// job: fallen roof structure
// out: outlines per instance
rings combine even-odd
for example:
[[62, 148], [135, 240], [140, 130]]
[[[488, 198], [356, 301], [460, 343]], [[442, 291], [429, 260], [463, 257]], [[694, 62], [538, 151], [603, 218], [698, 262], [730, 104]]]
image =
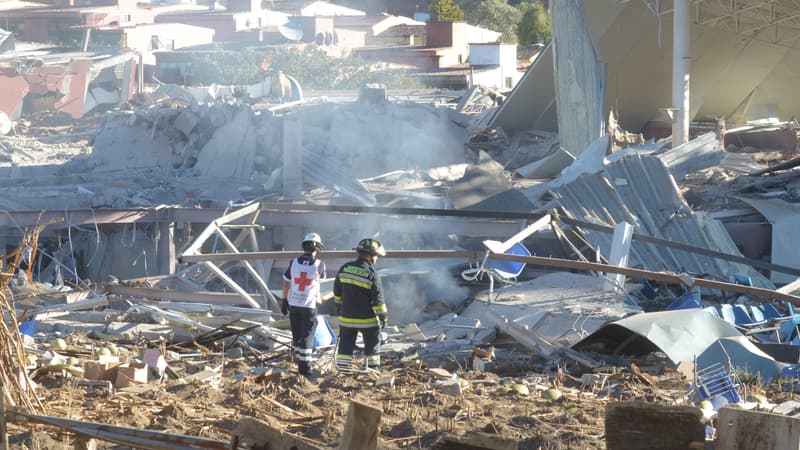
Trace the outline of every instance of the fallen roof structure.
[[691, 362], [720, 338], [741, 336], [740, 332], [731, 324], [701, 309], [691, 309], [687, 310], [665, 311], [646, 313], [631, 316], [606, 325], [576, 344], [575, 349], [591, 349], [595, 343], [600, 343], [614, 354], [644, 355], [656, 351], [662, 351], [675, 363], [686, 361]]
[[[695, 213], [681, 195], [673, 179], [660, 159], [650, 156], [631, 155], [605, 165], [603, 172], [583, 175], [574, 181], [555, 190], [556, 197], [565, 215], [572, 218], [610, 226], [625, 222], [633, 224], [636, 232], [646, 236], [658, 237], [689, 244], [697, 247], [718, 250], [735, 255], [742, 255], [727, 232], [720, 223], [704, 214]], [[728, 280], [735, 274], [745, 274], [752, 279], [755, 286], [775, 288], [769, 280], [751, 267], [718, 259], [702, 258], [695, 254], [638, 241], [631, 246], [630, 265], [657, 271], [677, 269], [696, 274], [708, 274], [717, 279]], [[593, 249], [598, 247], [603, 255], [610, 255], [612, 236], [592, 230], [580, 230]]]

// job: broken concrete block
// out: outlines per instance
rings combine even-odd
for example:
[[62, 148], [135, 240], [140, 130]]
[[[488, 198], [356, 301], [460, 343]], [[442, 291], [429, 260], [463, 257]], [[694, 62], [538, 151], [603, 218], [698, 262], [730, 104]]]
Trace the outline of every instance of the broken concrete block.
[[428, 368], [428, 373], [437, 378], [443, 380], [448, 380], [453, 379], [453, 374], [446, 370], [441, 368], [430, 368], [429, 370]]
[[788, 400], [776, 406], [772, 411], [772, 412], [776, 414], [787, 415], [791, 415], [800, 408], [800, 402], [793, 400]]
[[416, 323], [410, 323], [404, 330], [405, 337], [412, 340], [423, 341], [427, 339], [427, 338]]
[[375, 386], [378, 387], [385, 386], [392, 387], [394, 386], [395, 378], [394, 376], [389, 375], [387, 376], [380, 377], [377, 381], [376, 379]]
[[464, 386], [461, 379], [450, 379], [452, 380], [443, 381], [438, 383], [440, 387], [441, 392], [446, 395], [456, 396], [460, 396], [463, 394]]
[[185, 135], [183, 136], [189, 137], [194, 129], [197, 125], [199, 121], [199, 117], [195, 114], [189, 110], [182, 110], [180, 114], [176, 118], [173, 123], [173, 127]]
[[159, 349], [143, 349], [141, 357], [144, 362], [149, 368], [153, 370], [157, 373], [159, 377], [163, 375], [167, 367], [167, 363], [161, 353]]
[[486, 371], [487, 367], [490, 363], [490, 361], [486, 359], [475, 357], [474, 356], [472, 366], [472, 370], [476, 372], [482, 372]]
[[771, 449], [795, 449], [799, 447], [800, 437], [800, 419], [763, 412], [736, 409], [729, 407], [725, 407], [719, 410], [717, 433], [718, 437], [715, 448], [742, 450]]
[[589, 373], [584, 373], [581, 378], [581, 382], [582, 386], [588, 387], [592, 387], [596, 385], [602, 385], [607, 377], [601, 374]]

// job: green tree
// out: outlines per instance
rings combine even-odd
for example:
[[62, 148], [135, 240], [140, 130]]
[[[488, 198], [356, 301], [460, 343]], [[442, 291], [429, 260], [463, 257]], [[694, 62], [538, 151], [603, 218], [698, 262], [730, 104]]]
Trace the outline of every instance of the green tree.
[[543, 2], [538, 1], [520, 3], [517, 7], [522, 13], [516, 29], [519, 44], [524, 45], [530, 45], [538, 43], [545, 43], [549, 41], [551, 37], [551, 26], [547, 8]]
[[383, 83], [389, 88], [413, 88], [420, 87], [420, 83], [415, 79], [408, 77], [403, 71], [384, 69], [357, 57], [337, 58], [329, 58], [324, 51], [314, 46], [308, 46], [303, 49], [291, 48], [274, 50], [267, 58], [272, 69], [281, 69], [285, 74], [295, 77], [304, 88], [315, 89], [356, 89], [368, 83]]
[[244, 49], [240, 51], [233, 51], [218, 49], [217, 51], [198, 57], [192, 65], [190, 77], [191, 83], [196, 83], [207, 85], [214, 83], [228, 85], [253, 84], [265, 80], [265, 74], [261, 66], [263, 54], [253, 49]]
[[461, 4], [465, 19], [468, 23], [502, 33], [501, 42], [513, 43], [517, 42], [517, 27], [523, 11], [510, 5], [504, 0], [464, 0]]
[[453, 3], [453, 0], [433, 0], [429, 5], [429, 11], [432, 21], [437, 21], [452, 22], [464, 20], [464, 14], [461, 8], [457, 5]]

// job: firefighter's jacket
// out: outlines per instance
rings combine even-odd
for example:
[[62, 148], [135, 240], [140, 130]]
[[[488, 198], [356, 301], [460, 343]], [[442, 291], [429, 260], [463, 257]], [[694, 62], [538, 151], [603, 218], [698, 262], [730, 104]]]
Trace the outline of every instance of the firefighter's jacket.
[[340, 325], [355, 328], [369, 328], [378, 326], [378, 315], [384, 315], [388, 313], [384, 300], [383, 289], [380, 278], [373, 265], [366, 260], [360, 257], [354, 261], [346, 263], [339, 271], [334, 282], [333, 292], [335, 301], [340, 310]]

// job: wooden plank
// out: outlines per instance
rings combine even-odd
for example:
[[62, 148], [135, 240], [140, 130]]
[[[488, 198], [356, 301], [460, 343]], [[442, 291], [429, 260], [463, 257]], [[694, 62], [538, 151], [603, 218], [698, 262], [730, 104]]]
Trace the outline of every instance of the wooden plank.
[[553, 258], [500, 254], [492, 253], [488, 259], [508, 261], [516, 261], [541, 266], [590, 271], [604, 272], [622, 274], [634, 278], [642, 278], [672, 284], [685, 285], [687, 280], [696, 286], [748, 295], [761, 298], [789, 302], [800, 307], [800, 297], [771, 290], [699, 278], [683, 277], [677, 274], [668, 272], [655, 272], [638, 269], [618, 267], [604, 264]]
[[640, 402], [613, 402], [606, 405], [605, 418], [606, 448], [612, 450], [686, 449], [696, 442], [704, 449], [705, 427], [701, 421], [703, 413], [698, 408], [686, 406], [673, 406]]
[[724, 406], [719, 412], [717, 424], [717, 441], [716, 448], [728, 450], [747, 450], [778, 449], [785, 450], [800, 449], [800, 419], [777, 414], [736, 409]]
[[321, 447], [308, 443], [292, 435], [281, 430], [276, 426], [258, 418], [243, 416], [239, 421], [234, 432], [234, 441], [238, 446], [232, 448], [244, 448], [256, 450], [320, 450]]
[[340, 450], [376, 450], [378, 443], [378, 438], [380, 431], [380, 426], [382, 410], [356, 400], [351, 400], [348, 414], [339, 447]]
[[204, 438], [166, 433], [157, 431], [144, 430], [128, 427], [117, 426], [32, 414], [16, 407], [8, 416], [8, 421], [21, 424], [33, 422], [64, 428], [87, 438], [92, 437], [102, 440], [132, 447], [150, 450], [180, 450], [189, 448], [213, 450], [229, 450], [228, 443]]

